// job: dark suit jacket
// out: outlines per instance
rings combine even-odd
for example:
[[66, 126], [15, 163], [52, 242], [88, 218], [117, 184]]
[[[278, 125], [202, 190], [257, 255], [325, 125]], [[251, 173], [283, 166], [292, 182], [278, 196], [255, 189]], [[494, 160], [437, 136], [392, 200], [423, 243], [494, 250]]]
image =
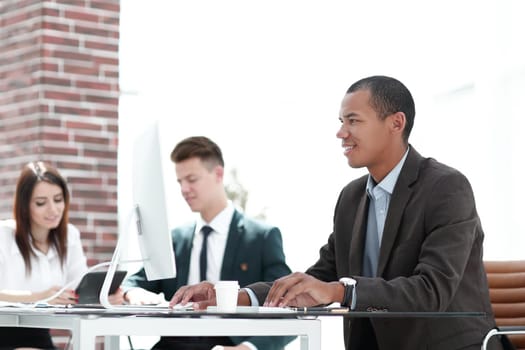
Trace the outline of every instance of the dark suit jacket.
[[[272, 281], [291, 272], [285, 261], [281, 234], [279, 229], [248, 218], [239, 212], [235, 211], [231, 222], [224, 254], [221, 275], [221, 280], [238, 280], [241, 287], [257, 281]], [[170, 300], [178, 288], [187, 284], [188, 280], [190, 258], [195, 228], [195, 224], [176, 228], [172, 232], [173, 249], [175, 253], [176, 267], [176, 278], [151, 281], [147, 281], [144, 269], [140, 270], [126, 280], [123, 284], [124, 288], [139, 287], [157, 293], [163, 292], [167, 300]], [[260, 350], [274, 350], [281, 349], [294, 337], [255, 337], [249, 338], [231, 337], [235, 344], [239, 343], [245, 340], [252, 342]]]
[[[383, 234], [378, 265], [378, 278], [361, 277], [368, 209], [368, 198], [366, 194], [367, 175], [348, 184], [341, 192], [335, 210], [333, 231], [326, 245], [321, 248], [319, 260], [306, 272], [323, 281], [335, 281], [342, 277], [354, 277], [357, 281], [357, 311], [373, 310], [396, 311], [478, 311], [486, 313], [488, 317], [396, 319], [344, 319], [345, 343], [347, 350], [373, 349], [374, 337], [379, 349], [396, 349], [411, 350], [432, 349], [449, 350], [480, 346], [483, 338], [494, 325], [487, 282], [482, 260], [483, 233], [470, 184], [461, 173], [430, 158], [424, 158], [411, 147], [392, 194]], [[268, 285], [259, 284], [251, 287], [263, 301]]]

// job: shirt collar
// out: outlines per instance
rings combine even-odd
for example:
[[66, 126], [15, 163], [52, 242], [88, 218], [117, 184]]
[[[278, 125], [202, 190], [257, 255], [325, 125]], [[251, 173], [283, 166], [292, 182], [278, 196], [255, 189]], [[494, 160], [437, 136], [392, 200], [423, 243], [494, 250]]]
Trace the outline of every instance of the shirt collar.
[[387, 175], [380, 183], [376, 184], [374, 180], [370, 174], [369, 174], [366, 187], [367, 193], [371, 196], [376, 186], [388, 193], [390, 195], [391, 195], [405, 161], [407, 157], [409, 151], [409, 147], [407, 147], [407, 150], [400, 161], [397, 164]]
[[233, 203], [228, 199], [227, 205], [221, 212], [208, 223], [207, 223], [199, 216], [197, 220], [196, 227], [196, 232], [200, 232], [201, 228], [206, 225], [210, 226], [214, 232], [221, 234], [228, 234], [230, 224], [234, 214], [235, 209]]
[[29, 237], [30, 243], [33, 251], [37, 257], [39, 256], [43, 257], [52, 258], [59, 255], [58, 254], [54, 245], [50, 244], [49, 243], [49, 248], [47, 253], [44, 253], [41, 251], [34, 245], [33, 238], [30, 234]]

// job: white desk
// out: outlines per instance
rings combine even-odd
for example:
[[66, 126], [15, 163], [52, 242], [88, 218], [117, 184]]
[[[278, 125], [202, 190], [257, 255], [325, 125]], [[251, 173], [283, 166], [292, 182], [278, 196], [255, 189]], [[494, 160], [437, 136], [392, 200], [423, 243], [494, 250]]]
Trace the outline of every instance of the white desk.
[[359, 318], [408, 318], [485, 317], [484, 312], [361, 312], [353, 311], [340, 313], [311, 311], [287, 313], [274, 313], [242, 312], [235, 314], [221, 314], [206, 312], [177, 311], [162, 313], [155, 313], [144, 311], [69, 309], [54, 309], [50, 308], [34, 309], [0, 307], [0, 326], [12, 326], [42, 328], [66, 329], [71, 331], [74, 350], [95, 350], [95, 336], [106, 336], [106, 349], [119, 349], [119, 336], [124, 335], [153, 336], [294, 336], [299, 336], [301, 350], [321, 350], [321, 322], [317, 316], [329, 316]]
[[321, 350], [321, 322], [316, 318], [301, 319], [284, 314], [282, 319], [276, 315], [272, 315], [268, 318], [260, 317], [250, 318], [247, 314], [238, 319], [231, 315], [224, 317], [202, 314], [192, 316], [188, 313], [172, 313], [164, 315], [145, 313], [124, 315], [118, 312], [106, 311], [102, 313], [86, 311], [71, 311], [47, 309], [32, 309], [0, 308], [0, 326], [10, 326], [63, 329], [70, 330], [72, 334], [72, 344], [74, 349], [81, 350], [95, 349], [95, 336], [106, 336], [106, 349], [118, 349], [119, 335], [158, 336], [273, 336], [298, 335], [300, 339], [301, 350]]

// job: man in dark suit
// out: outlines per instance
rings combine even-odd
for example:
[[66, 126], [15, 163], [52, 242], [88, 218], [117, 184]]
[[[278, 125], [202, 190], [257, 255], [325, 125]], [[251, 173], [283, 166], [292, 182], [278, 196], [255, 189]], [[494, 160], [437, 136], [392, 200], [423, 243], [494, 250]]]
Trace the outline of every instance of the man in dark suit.
[[[257, 281], [272, 281], [291, 272], [285, 261], [280, 229], [249, 218], [238, 211], [228, 199], [223, 185], [224, 163], [221, 150], [214, 142], [205, 137], [190, 137], [178, 143], [170, 155], [175, 167], [182, 194], [192, 211], [200, 213], [200, 217], [196, 223], [174, 229], [172, 234], [177, 273], [176, 278], [171, 279], [147, 281], [144, 269], [129, 277], [124, 284], [124, 299], [131, 304], [155, 303], [163, 300], [161, 293], [169, 300], [181, 286], [205, 280], [211, 285], [219, 280], [237, 280], [241, 287]], [[216, 345], [222, 345], [226, 348], [245, 349], [274, 350], [281, 349], [294, 337], [162, 337], [153, 349], [210, 349]]]
[[[408, 141], [415, 117], [415, 106], [409, 90], [398, 80], [383, 76], [373, 76], [358, 81], [349, 88], [342, 101], [339, 117], [342, 124], [336, 136], [341, 139], [344, 154], [352, 168], [367, 167], [369, 174], [349, 183], [341, 192], [335, 208], [333, 230], [326, 245], [321, 248], [319, 260], [304, 273], [294, 273], [270, 283], [255, 283], [239, 293], [239, 303], [272, 306], [305, 306], [326, 305], [336, 301], [357, 311], [456, 311], [480, 311], [486, 313], [487, 317], [429, 318], [390, 319], [386, 318], [344, 318], [345, 348], [353, 350], [395, 349], [412, 350], [429, 349], [444, 350], [480, 348], [483, 338], [491, 328], [495, 327], [489, 298], [487, 282], [482, 260], [483, 231], [476, 210], [472, 189], [466, 177], [456, 170], [429, 158], [423, 158]], [[181, 289], [170, 302], [185, 302], [209, 288], [204, 284]], [[214, 299], [198, 303], [195, 307], [204, 307]], [[501, 345], [494, 342], [491, 349], [499, 349]]]

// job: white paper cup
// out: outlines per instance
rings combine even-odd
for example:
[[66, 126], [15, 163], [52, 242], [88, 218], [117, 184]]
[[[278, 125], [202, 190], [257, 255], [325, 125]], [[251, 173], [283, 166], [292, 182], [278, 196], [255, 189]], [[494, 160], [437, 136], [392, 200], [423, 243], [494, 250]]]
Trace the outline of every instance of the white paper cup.
[[239, 285], [237, 281], [218, 281], [214, 287], [216, 292], [217, 310], [219, 312], [231, 313], [236, 312]]

